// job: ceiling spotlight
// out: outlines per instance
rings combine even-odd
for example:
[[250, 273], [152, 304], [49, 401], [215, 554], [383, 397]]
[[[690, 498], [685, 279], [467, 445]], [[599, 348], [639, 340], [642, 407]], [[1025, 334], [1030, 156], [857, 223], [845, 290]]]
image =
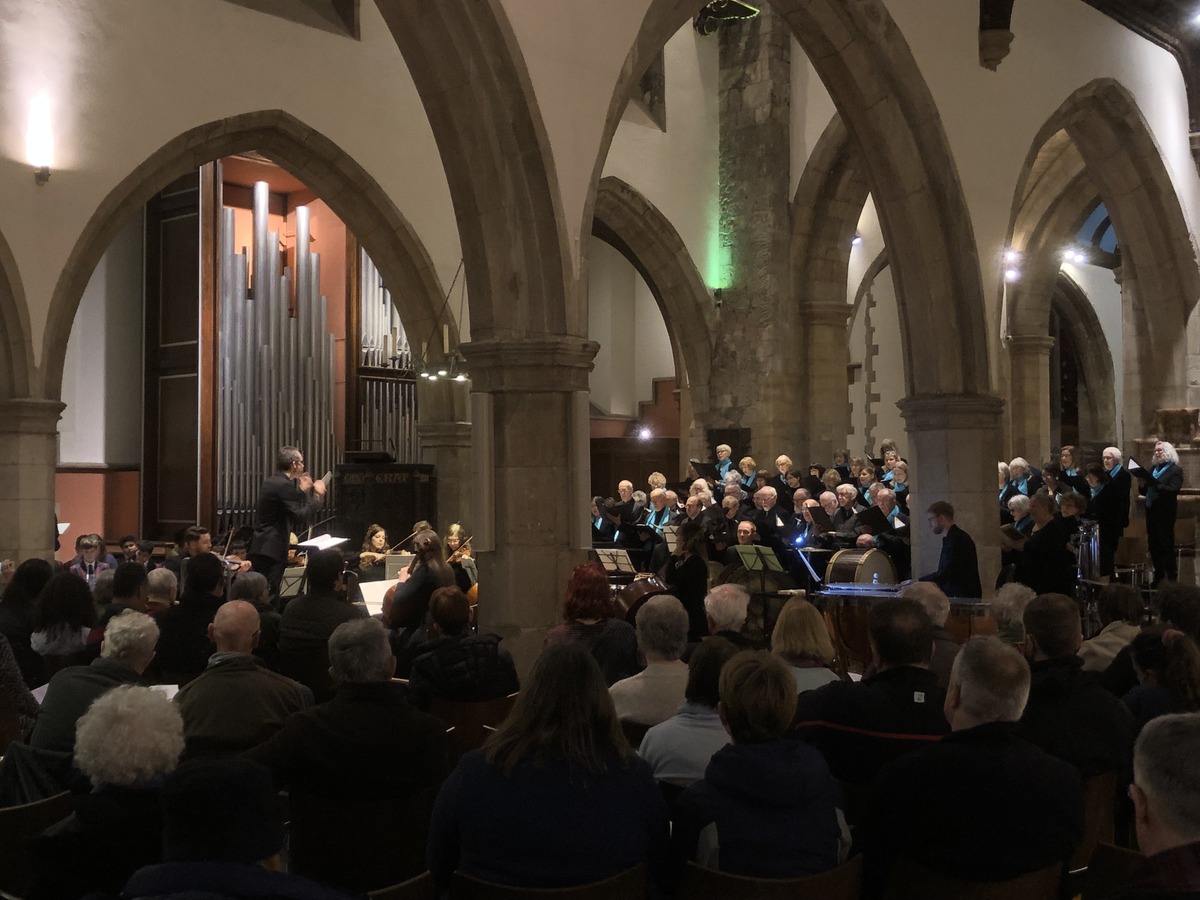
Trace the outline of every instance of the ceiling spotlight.
[[423, 378], [427, 379], [430, 377], [429, 373], [423, 370], [419, 373], [421, 378]]
[[1005, 281], [1010, 283], [1015, 282], [1020, 279], [1020, 271], [1014, 268], [1010, 268], [1005, 271], [1004, 275]]
[[1019, 252], [1013, 249], [1007, 249], [1004, 254], [1004, 262], [1010, 265], [1014, 264], [1020, 261], [1021, 255]]
[[461, 372], [455, 376], [454, 380], [458, 382], [464, 382], [468, 380], [467, 375]]
[[852, 246], [855, 247], [861, 246], [863, 243], [862, 235], [856, 234], [852, 240]]
[[435, 374], [430, 374], [427, 376], [429, 381], [433, 382], [438, 380], [438, 376]]
[[448, 371], [444, 366], [437, 369], [437, 375], [441, 377], [445, 377], [448, 375]]

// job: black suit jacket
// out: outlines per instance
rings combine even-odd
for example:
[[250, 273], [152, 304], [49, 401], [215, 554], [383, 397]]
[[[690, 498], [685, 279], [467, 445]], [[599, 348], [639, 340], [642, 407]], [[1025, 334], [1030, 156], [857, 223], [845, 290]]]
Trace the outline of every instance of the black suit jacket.
[[942, 548], [937, 571], [921, 577], [919, 580], [932, 582], [938, 585], [948, 597], [959, 598], [978, 598], [982, 596], [976, 548], [973, 539], [954, 523], [943, 537]]
[[1076, 559], [1068, 546], [1071, 536], [1069, 529], [1060, 516], [1055, 516], [1051, 521], [1031, 535], [1025, 543], [1023, 550], [1017, 553], [1015, 580], [1034, 590], [1037, 594], [1055, 592], [1070, 596], [1074, 595]]
[[321, 498], [306, 493], [299, 488], [297, 482], [280, 471], [265, 479], [260, 490], [254, 523], [254, 532], [249, 549], [250, 554], [264, 556], [277, 561], [286, 560], [289, 547], [289, 533], [306, 528], [321, 505]]

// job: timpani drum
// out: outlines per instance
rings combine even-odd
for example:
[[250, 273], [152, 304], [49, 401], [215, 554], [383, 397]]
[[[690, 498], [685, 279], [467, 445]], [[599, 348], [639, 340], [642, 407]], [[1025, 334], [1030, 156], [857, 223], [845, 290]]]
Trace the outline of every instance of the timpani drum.
[[856, 584], [869, 584], [892, 585], [897, 583], [895, 567], [891, 560], [885, 552], [874, 548], [855, 548], [841, 550], [833, 555], [827, 568], [825, 581], [827, 585], [851, 583]]

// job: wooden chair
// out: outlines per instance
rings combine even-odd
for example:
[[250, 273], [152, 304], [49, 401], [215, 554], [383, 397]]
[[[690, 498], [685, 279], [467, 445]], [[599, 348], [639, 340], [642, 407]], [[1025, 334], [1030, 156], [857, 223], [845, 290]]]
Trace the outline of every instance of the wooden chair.
[[1068, 866], [1069, 870], [1076, 870], [1088, 866], [1096, 847], [1103, 843], [1112, 845], [1115, 841], [1115, 796], [1117, 776], [1115, 770], [1090, 777], [1085, 782], [1085, 830], [1083, 840], [1072, 856]]
[[28, 880], [31, 876], [29, 846], [44, 830], [69, 815], [73, 808], [73, 796], [68, 792], [63, 792], [47, 799], [32, 803], [0, 809], [0, 891], [20, 897], [25, 895]]
[[644, 900], [646, 872], [643, 864], [601, 881], [575, 887], [544, 889], [494, 884], [476, 879], [458, 872], [454, 873], [450, 893], [450, 900], [535, 900], [540, 897], [549, 900]]
[[858, 856], [827, 872], [790, 879], [770, 879], [739, 876], [704, 868], [690, 861], [683, 875], [679, 896], [688, 900], [857, 900], [861, 889], [863, 858]]
[[451, 767], [463, 754], [482, 746], [487, 735], [486, 726], [496, 726], [505, 720], [513, 707], [518, 694], [514, 693], [507, 696], [485, 701], [466, 702], [434, 697], [430, 699], [428, 712], [454, 728], [454, 732], [449, 736], [448, 743]]
[[647, 724], [635, 722], [627, 720], [621, 720], [620, 724], [623, 732], [630, 745], [635, 751], [639, 748], [643, 738], [651, 726]]
[[368, 893], [369, 900], [435, 900], [436, 897], [432, 875], [427, 871], [417, 876], [398, 884]]
[[1081, 900], [1097, 900], [1109, 896], [1132, 880], [1137, 868], [1144, 859], [1143, 855], [1135, 851], [1117, 847], [1106, 843], [1096, 845], [1084, 876]]
[[1062, 863], [1057, 863], [1044, 869], [1001, 882], [976, 882], [932, 870], [902, 857], [893, 864], [884, 896], [885, 900], [1057, 900], [1063, 872]]

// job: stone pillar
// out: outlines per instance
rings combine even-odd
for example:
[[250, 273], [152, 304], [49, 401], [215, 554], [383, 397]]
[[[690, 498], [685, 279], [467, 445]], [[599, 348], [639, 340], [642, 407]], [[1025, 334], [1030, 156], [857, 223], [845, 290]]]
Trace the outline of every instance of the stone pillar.
[[55, 477], [57, 462], [57, 424], [65, 406], [60, 401], [24, 398], [0, 401], [0, 483], [3, 487], [3, 513], [0, 517], [0, 558], [11, 558], [18, 562], [33, 556], [53, 560], [54, 532]]
[[559, 603], [572, 569], [585, 560], [590, 546], [589, 516], [590, 444], [588, 400], [588, 379], [598, 344], [580, 338], [548, 337], [534, 339], [473, 341], [462, 346], [472, 377], [473, 469], [473, 525], [480, 577], [480, 626], [501, 635], [523, 674], [541, 650], [544, 632], [559, 620]]
[[928, 532], [924, 512], [933, 501], [946, 500], [956, 509], [956, 523], [974, 539], [978, 552], [981, 580], [985, 594], [990, 595], [999, 567], [999, 520], [995, 472], [996, 456], [1000, 443], [1003, 402], [998, 396], [946, 394], [909, 396], [898, 403], [905, 421], [911, 462], [912, 557], [914, 578], [936, 570], [942, 542]]
[[723, 25], [720, 30], [719, 139], [719, 216], [723, 276], [711, 377], [711, 427], [749, 427], [752, 431], [750, 452], [766, 469], [779, 452], [797, 456], [804, 403], [797, 395], [800, 371], [798, 317], [790, 296], [790, 153], [791, 33], [784, 19], [764, 4], [759, 17]]
[[1010, 382], [1009, 413], [1011, 424], [1011, 438], [1014, 455], [1027, 458], [1035, 467], [1048, 458], [1051, 449], [1050, 422], [1051, 417], [1050, 402], [1050, 355], [1056, 341], [1047, 335], [1016, 335], [1009, 340]]
[[806, 467], [811, 461], [830, 466], [835, 451], [844, 447], [850, 428], [848, 369], [849, 363], [849, 316], [851, 308], [847, 303], [807, 302], [799, 306], [799, 316], [804, 337], [803, 361], [804, 379], [797, 392], [808, 415], [806, 441], [801, 444], [794, 462]]
[[1119, 413], [1117, 443], [1122, 446], [1125, 441], [1135, 439], [1148, 433], [1147, 411], [1143, 403], [1143, 382], [1141, 346], [1148, 337], [1144, 323], [1139, 316], [1136, 307], [1136, 279], [1131, 264], [1126, 259], [1122, 266], [1113, 270], [1114, 277], [1121, 291], [1123, 378], [1122, 388], [1123, 400]]
[[420, 451], [420, 462], [434, 466], [437, 479], [437, 503], [436, 526], [443, 535], [448, 525], [457, 522], [462, 523], [470, 535], [474, 531], [471, 516], [474, 489], [471, 454], [472, 438], [469, 416], [469, 385], [449, 380], [442, 380], [432, 383], [424, 379], [418, 379], [418, 421], [417, 429]]

